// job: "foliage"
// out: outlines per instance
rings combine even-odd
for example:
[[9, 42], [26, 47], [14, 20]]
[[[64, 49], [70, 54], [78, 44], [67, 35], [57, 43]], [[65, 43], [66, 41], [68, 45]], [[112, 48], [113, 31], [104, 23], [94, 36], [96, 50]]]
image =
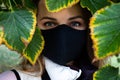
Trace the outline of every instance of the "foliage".
[[[109, 61], [105, 63], [110, 65], [111, 66], [106, 66], [99, 70], [94, 74], [94, 80], [102, 80], [100, 79], [107, 80], [105, 79], [110, 80], [119, 80], [120, 78], [120, 63], [119, 58], [120, 60], [119, 56], [115, 56], [120, 52], [120, 36], [119, 38], [120, 34], [120, 25], [119, 23], [120, 19], [119, 21], [120, 15], [119, 16], [120, 12], [120, 3], [114, 3], [111, 5], [106, 7], [99, 10], [97, 10], [97, 11], [92, 17], [90, 21], [91, 39], [92, 37], [93, 43], [95, 45], [93, 45], [96, 58], [99, 59], [103, 59], [109, 56], [113, 55], [113, 56], [108, 58]], [[113, 75], [114, 73], [110, 71], [117, 71], [117, 74]], [[117, 70], [115, 69], [116, 67], [117, 69]], [[108, 75], [110, 76], [107, 76]]]
[[81, 0], [56, 0], [58, 1], [54, 0], [46, 0], [46, 5], [48, 10], [52, 12], [56, 12], [61, 10], [62, 9], [69, 7], [79, 2]]
[[41, 52], [43, 50], [44, 42], [43, 38], [40, 33], [41, 33], [39, 29], [37, 27], [33, 37], [31, 41], [25, 49], [24, 52], [23, 56], [24, 55], [31, 63], [35, 63]]
[[120, 11], [119, 7], [120, 9], [120, 4], [114, 4], [110, 6], [99, 10], [95, 13], [91, 19], [90, 26], [92, 38], [94, 43], [95, 53], [97, 58], [103, 58], [110, 55], [120, 52], [120, 42], [119, 44], [120, 38], [120, 31], [119, 33], [120, 29], [120, 23], [119, 25], [120, 17]]
[[2, 31], [4, 35], [2, 36], [3, 40], [3, 41], [9, 48], [17, 50], [21, 53], [23, 52], [23, 50], [27, 44], [31, 41], [35, 28], [36, 23], [35, 20], [36, 19], [34, 13], [26, 10], [24, 9], [20, 9], [22, 10], [16, 10], [9, 12], [2, 12], [1, 10], [0, 15], [0, 24], [2, 29], [3, 29]]
[[[83, 7], [87, 7], [92, 13], [93, 14], [98, 10], [106, 6], [111, 4], [111, 2], [107, 0], [81, 0], [81, 6]], [[88, 3], [89, 3], [89, 4], [88, 5]], [[103, 5], [103, 3], [104, 3], [104, 4]]]
[[94, 79], [92, 80], [119, 80], [120, 78], [119, 74], [118, 73], [118, 68], [113, 67], [109, 65], [103, 67], [98, 71], [100, 72], [96, 72], [94, 75]]
[[[56, 12], [74, 5], [75, 4], [76, 4], [80, 1], [79, 5], [80, 4], [83, 7], [88, 9], [92, 14], [93, 15], [91, 19], [90, 20], [90, 25], [91, 37], [93, 41], [93, 46], [96, 58], [99, 59], [103, 59], [107, 57], [111, 56], [106, 62], [107, 66], [105, 66], [97, 71], [94, 75], [94, 80], [119, 80], [120, 78], [120, 66], [119, 68], [120, 62], [120, 57], [118, 56], [120, 52], [120, 26], [120, 1], [118, 0], [46, 0], [46, 5], [47, 9], [51, 12]], [[3, 43], [9, 48], [17, 51], [20, 53], [26, 58], [33, 64], [35, 63], [43, 48], [44, 42], [43, 38], [40, 33], [40, 30], [36, 28], [35, 5], [30, 1], [32, 0], [0, 0], [0, 44], [4, 44]]]
[[[35, 64], [36, 61], [42, 50], [44, 45], [44, 41], [39, 30], [36, 27], [36, 14], [33, 9], [35, 9], [35, 7], [33, 3], [33, 2], [30, 1], [32, 0], [2, 0], [0, 1], [2, 5], [0, 5], [0, 6], [2, 10], [0, 12], [0, 44], [4, 43], [6, 46], [12, 50], [14, 50], [18, 52], [19, 53], [20, 53], [26, 58], [33, 64]], [[28, 49], [32, 48], [35, 49], [31, 51]], [[37, 41], [34, 41], [35, 40]]]

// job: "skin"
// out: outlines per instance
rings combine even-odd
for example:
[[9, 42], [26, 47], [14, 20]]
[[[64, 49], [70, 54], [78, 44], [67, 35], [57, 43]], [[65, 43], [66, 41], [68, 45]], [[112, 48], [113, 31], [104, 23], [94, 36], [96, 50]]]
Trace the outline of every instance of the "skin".
[[85, 21], [84, 21], [80, 5], [78, 4], [75, 5], [69, 8], [66, 8], [60, 11], [55, 13], [51, 12], [47, 12], [49, 11], [47, 10], [45, 4], [45, 0], [41, 0], [39, 3], [38, 8], [38, 13], [37, 18], [38, 16], [37, 20], [38, 24], [37, 22], [38, 27], [42, 30], [46, 30], [49, 29], [54, 28], [59, 25], [64, 24], [68, 25], [74, 29], [79, 30], [85, 30], [86, 28]]

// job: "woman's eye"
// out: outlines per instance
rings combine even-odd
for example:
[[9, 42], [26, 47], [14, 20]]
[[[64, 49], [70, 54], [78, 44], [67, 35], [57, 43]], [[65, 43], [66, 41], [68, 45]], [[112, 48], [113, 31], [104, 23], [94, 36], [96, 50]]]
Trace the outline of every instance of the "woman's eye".
[[79, 22], [71, 22], [70, 25], [72, 27], [80, 27], [81, 25], [81, 23]]
[[56, 25], [56, 23], [52, 22], [45, 22], [44, 25], [46, 27], [55, 27]]

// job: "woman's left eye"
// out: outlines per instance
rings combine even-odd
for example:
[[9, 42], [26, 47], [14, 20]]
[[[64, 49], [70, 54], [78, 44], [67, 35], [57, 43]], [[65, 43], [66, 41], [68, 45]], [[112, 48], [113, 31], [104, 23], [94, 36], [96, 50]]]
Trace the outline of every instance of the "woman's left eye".
[[81, 23], [79, 22], [71, 22], [69, 25], [72, 27], [77, 27], [81, 26]]

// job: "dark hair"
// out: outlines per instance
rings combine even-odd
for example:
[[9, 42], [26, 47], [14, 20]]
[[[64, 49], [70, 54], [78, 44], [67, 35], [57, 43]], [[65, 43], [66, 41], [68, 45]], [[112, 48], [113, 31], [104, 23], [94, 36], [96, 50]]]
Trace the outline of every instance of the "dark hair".
[[32, 0], [36, 7], [37, 7], [40, 0]]

